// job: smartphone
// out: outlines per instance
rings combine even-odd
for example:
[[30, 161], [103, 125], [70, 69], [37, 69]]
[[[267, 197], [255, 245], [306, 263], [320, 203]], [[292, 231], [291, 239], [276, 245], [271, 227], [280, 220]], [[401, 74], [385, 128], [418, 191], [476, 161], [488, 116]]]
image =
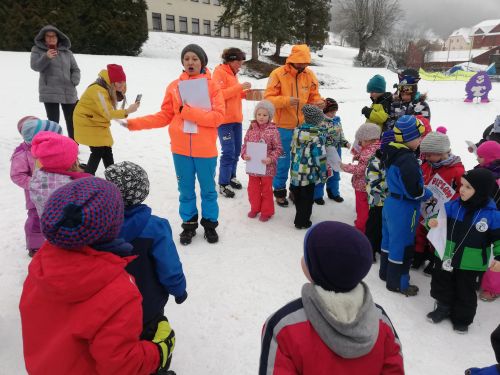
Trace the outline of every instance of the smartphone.
[[56, 49], [57, 48], [56, 44], [49, 44], [48, 47], [50, 49]]
[[135, 100], [136, 103], [140, 102], [142, 98], [142, 94], [138, 94]]

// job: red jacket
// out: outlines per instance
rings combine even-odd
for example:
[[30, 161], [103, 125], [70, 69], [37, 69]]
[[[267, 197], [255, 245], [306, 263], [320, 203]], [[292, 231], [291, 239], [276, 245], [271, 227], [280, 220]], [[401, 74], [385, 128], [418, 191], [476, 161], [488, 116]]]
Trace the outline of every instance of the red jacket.
[[222, 124], [235, 123], [241, 123], [243, 119], [242, 108], [242, 100], [246, 95], [246, 91], [244, 91], [236, 76], [228, 64], [219, 64], [214, 70], [212, 79], [220, 86], [225, 102], [225, 115]]
[[20, 306], [25, 364], [29, 375], [115, 375], [150, 374], [157, 371], [159, 364], [159, 352], [157, 346], [151, 342], [138, 340], [142, 330], [142, 319], [141, 296], [133, 280], [124, 269], [129, 261], [108, 252], [98, 251], [86, 247], [78, 251], [61, 249], [46, 242], [31, 262], [21, 297]]
[[[216, 157], [218, 153], [216, 144], [218, 136], [217, 128], [223, 122], [225, 111], [225, 107], [224, 98], [219, 86], [211, 77], [210, 72], [206, 68], [206, 72], [195, 76], [190, 76], [184, 71], [178, 79], [169, 84], [166, 90], [165, 96], [159, 112], [154, 114], [127, 120], [129, 130], [140, 130], [164, 127], [169, 125], [169, 131], [172, 153], [186, 156], [207, 158]], [[206, 78], [208, 82], [208, 89], [213, 110], [207, 111], [199, 108], [184, 106], [181, 99], [178, 88], [178, 81], [192, 79], [199, 79]], [[184, 132], [183, 128], [184, 120], [192, 121], [198, 125], [198, 133], [194, 134]]]
[[457, 158], [449, 165], [444, 165], [438, 168], [433, 168], [431, 162], [424, 161], [421, 167], [424, 180], [424, 184], [427, 185], [435, 174], [439, 174], [456, 192], [456, 193], [452, 199], [458, 197], [459, 193], [459, 189], [461, 185], [461, 178], [465, 171], [464, 167], [459, 157], [455, 157]]

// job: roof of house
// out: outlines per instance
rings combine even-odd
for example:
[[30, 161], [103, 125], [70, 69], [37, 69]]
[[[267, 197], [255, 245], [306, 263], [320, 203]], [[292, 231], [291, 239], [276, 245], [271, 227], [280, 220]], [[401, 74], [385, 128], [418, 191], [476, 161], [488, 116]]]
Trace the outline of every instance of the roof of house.
[[471, 34], [472, 29], [470, 28], [461, 28], [451, 32], [453, 33], [449, 36], [451, 37], [462, 36], [467, 42], [469, 38], [469, 36], [470, 32]]
[[471, 33], [476, 34], [479, 29], [483, 32], [478, 34], [489, 34], [491, 30], [495, 28], [496, 26], [500, 25], [500, 19], [494, 19], [492, 20], [486, 20], [479, 23], [472, 27], [472, 29]]
[[469, 58], [472, 59], [488, 51], [487, 49], [474, 49], [470, 50], [461, 50], [439, 51], [435, 51], [427, 53], [425, 57], [425, 62], [458, 62], [456, 63], [469, 61]]

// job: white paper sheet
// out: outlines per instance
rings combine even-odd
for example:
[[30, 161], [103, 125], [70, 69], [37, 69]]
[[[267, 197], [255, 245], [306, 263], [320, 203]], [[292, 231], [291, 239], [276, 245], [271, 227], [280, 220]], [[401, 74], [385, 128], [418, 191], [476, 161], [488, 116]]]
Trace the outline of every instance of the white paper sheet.
[[[206, 110], [211, 110], [211, 103], [208, 88], [208, 83], [206, 78], [201, 78], [199, 79], [185, 80], [179, 81], [178, 86], [179, 91], [183, 104], [186, 104], [192, 107], [198, 108]], [[196, 123], [184, 119], [183, 131], [186, 133], [197, 133], [198, 131]]]
[[471, 148], [474, 154], [477, 154], [477, 146], [471, 141], [466, 140], [465, 142], [467, 145], [467, 146]]
[[340, 172], [341, 168], [340, 167], [341, 162], [342, 162], [340, 157], [335, 147], [331, 146], [330, 146], [326, 148], [327, 154], [327, 162], [330, 166], [335, 172]]
[[261, 161], [267, 157], [267, 143], [249, 142], [248, 141], [246, 149], [246, 155], [250, 156], [250, 160], [246, 161], [246, 172], [261, 175], [265, 175], [266, 169], [266, 165]]
[[431, 244], [433, 245], [442, 260], [445, 252], [446, 241], [447, 225], [447, 217], [446, 212], [443, 206], [439, 211], [437, 218], [438, 222], [438, 226], [435, 228], [431, 228], [428, 233], [427, 237]]

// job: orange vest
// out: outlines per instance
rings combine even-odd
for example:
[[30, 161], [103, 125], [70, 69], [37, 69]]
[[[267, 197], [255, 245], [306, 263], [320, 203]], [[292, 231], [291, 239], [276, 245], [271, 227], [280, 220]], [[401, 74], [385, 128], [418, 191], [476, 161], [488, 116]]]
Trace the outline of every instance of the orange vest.
[[[195, 76], [190, 76], [184, 71], [178, 79], [168, 85], [161, 109], [158, 113], [128, 120], [128, 130], [140, 130], [164, 127], [169, 125], [169, 132], [171, 143], [171, 149], [172, 153], [194, 157], [216, 157], [218, 154], [216, 143], [218, 134], [217, 131], [218, 126], [223, 122], [225, 111], [224, 97], [218, 84], [211, 79], [211, 75], [207, 68], [205, 68], [206, 72]], [[212, 110], [208, 111], [201, 109], [192, 107], [184, 106], [181, 113], [182, 101], [178, 89], [178, 82], [182, 80], [193, 79], [198, 79], [201, 78], [207, 78], [208, 82], [208, 89], [212, 106]], [[198, 128], [198, 132], [194, 134], [183, 132], [184, 120], [188, 120], [197, 124]]]
[[241, 85], [238, 80], [237, 76], [233, 72], [230, 66], [226, 64], [220, 64], [214, 70], [212, 79], [220, 86], [225, 101], [226, 113], [222, 124], [233, 123], [241, 123], [243, 119], [242, 108], [242, 100], [245, 96], [245, 92], [243, 90]]

